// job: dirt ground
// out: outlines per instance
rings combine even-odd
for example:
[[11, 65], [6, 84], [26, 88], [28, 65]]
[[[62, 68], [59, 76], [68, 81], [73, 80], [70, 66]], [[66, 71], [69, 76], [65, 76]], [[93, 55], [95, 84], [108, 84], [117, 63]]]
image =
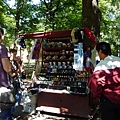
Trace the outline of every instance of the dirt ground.
[[[32, 114], [30, 113], [25, 112], [21, 112], [20, 116], [17, 116], [19, 117], [12, 119], [15, 120], [101, 120], [99, 112], [96, 113], [93, 119], [82, 118], [73, 116], [67, 116], [58, 114], [43, 112], [42, 110], [41, 112], [37, 111], [36, 112]], [[1, 118], [1, 114], [0, 116], [0, 120], [3, 120]]]
[[24, 113], [21, 114], [21, 116], [14, 120], [101, 120], [101, 119], [98, 113], [97, 112], [93, 119], [82, 118], [73, 116], [68, 116], [55, 114], [53, 113], [39, 112], [33, 114], [29, 114], [24, 112]]

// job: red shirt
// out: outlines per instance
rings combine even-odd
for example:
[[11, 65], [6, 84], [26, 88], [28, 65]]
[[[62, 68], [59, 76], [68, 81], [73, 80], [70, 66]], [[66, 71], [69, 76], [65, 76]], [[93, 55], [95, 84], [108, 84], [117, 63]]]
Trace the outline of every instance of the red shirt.
[[103, 95], [108, 98], [111, 102], [118, 103], [120, 104], [120, 58], [118, 57], [113, 56], [109, 56], [107, 57], [99, 63], [98, 64], [95, 68], [95, 69], [88, 82], [88, 87], [90, 88], [93, 95], [93, 97], [98, 98], [100, 98], [102, 94]]

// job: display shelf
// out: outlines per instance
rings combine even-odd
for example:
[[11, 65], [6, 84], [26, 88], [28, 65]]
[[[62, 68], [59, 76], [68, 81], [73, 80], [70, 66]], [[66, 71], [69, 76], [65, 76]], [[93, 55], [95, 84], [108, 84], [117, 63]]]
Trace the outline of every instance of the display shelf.
[[51, 47], [47, 48], [43, 47], [43, 50], [47, 52], [53, 52], [51, 51], [55, 52], [63, 50], [66, 50], [71, 51], [69, 50], [73, 51], [74, 49], [74, 47], [56, 47], [58, 46], [54, 47], [55, 48]]
[[[42, 45], [42, 67], [40, 73], [37, 75], [46, 79], [45, 81], [52, 81], [50, 85], [48, 85], [49, 87], [49, 89], [57, 89], [59, 90], [64, 89], [68, 90], [67, 88], [69, 88], [69, 90], [71, 93], [81, 93], [79, 94], [87, 93], [87, 87], [88, 75], [86, 71], [81, 71], [83, 72], [77, 71], [74, 68], [73, 70], [74, 56], [74, 45], [71, 41], [71, 37], [66, 37], [68, 38], [60, 38], [44, 39]], [[44, 81], [43, 82], [44, 84]]]
[[74, 60], [64, 59], [50, 59], [48, 60], [44, 60], [42, 61], [47, 63], [50, 62], [67, 62], [68, 61], [72, 62]]
[[[37, 80], [35, 85], [35, 89], [32, 90], [32, 92], [38, 92], [37, 97], [37, 110], [42, 111], [46, 111], [52, 113], [56, 113], [66, 115], [78, 116], [82, 118], [89, 119], [88, 116], [91, 115], [91, 110], [93, 114], [94, 112], [95, 114], [94, 110], [97, 108], [94, 101], [96, 99], [93, 99], [90, 92], [89, 91], [87, 84], [89, 77], [90, 73], [89, 75], [83, 68], [83, 66], [81, 66], [76, 69], [75, 63], [75, 56], [80, 55], [79, 52], [86, 52], [81, 50], [85, 49], [84, 48], [89, 46], [83, 44], [83, 47], [78, 43], [74, 42], [80, 40], [75, 40], [75, 33], [79, 32], [80, 33], [84, 33], [85, 28], [79, 29], [83, 31], [80, 32], [78, 28], [75, 30], [75, 29], [71, 30], [53, 31], [48, 32], [25, 35], [25, 38], [36, 38], [40, 41], [40, 47], [37, 43], [35, 48], [38, 47], [40, 48], [39, 56], [39, 60], [36, 63], [36, 70], [35, 72], [37, 76], [38, 80]], [[35, 55], [34, 59], [38, 59], [38, 52], [35, 51], [34, 54]], [[85, 43], [86, 44], [85, 40], [83, 35], [83, 43]], [[86, 53], [90, 52], [89, 48]], [[81, 63], [82, 59], [79, 60], [80, 64]], [[84, 71], [77, 71], [77, 70], [83, 70]], [[73, 66], [76, 70], [75, 71], [74, 71]], [[84, 55], [83, 53], [81, 56]], [[84, 35], [86, 34], [81, 34]], [[85, 54], [88, 55], [90, 54]]]

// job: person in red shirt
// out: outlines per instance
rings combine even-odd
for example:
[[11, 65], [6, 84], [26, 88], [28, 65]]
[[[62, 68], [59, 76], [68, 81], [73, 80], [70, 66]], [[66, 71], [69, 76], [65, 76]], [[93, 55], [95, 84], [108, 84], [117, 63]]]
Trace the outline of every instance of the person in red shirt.
[[97, 44], [96, 49], [97, 52], [99, 56], [100, 60], [100, 61], [96, 66], [88, 82], [88, 86], [90, 89], [92, 93], [94, 98], [100, 98], [100, 100], [101, 116], [102, 120], [120, 120], [120, 58], [115, 56], [111, 55], [111, 48], [109, 43], [105, 42], [101, 42]]

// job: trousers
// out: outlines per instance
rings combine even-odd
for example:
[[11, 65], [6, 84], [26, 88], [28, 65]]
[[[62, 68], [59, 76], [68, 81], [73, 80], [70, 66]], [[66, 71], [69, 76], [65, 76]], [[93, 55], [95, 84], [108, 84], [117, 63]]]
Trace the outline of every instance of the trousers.
[[11, 111], [12, 115], [16, 109], [20, 104], [21, 102], [22, 92], [20, 88], [18, 88], [16, 92], [16, 96], [15, 94], [16, 98], [16, 102], [14, 106], [12, 107]]
[[103, 96], [100, 98], [100, 102], [101, 116], [102, 120], [120, 120], [120, 104], [114, 103], [110, 101], [107, 97]]
[[12, 119], [11, 108], [7, 109], [1, 109], [2, 120], [14, 120]]

